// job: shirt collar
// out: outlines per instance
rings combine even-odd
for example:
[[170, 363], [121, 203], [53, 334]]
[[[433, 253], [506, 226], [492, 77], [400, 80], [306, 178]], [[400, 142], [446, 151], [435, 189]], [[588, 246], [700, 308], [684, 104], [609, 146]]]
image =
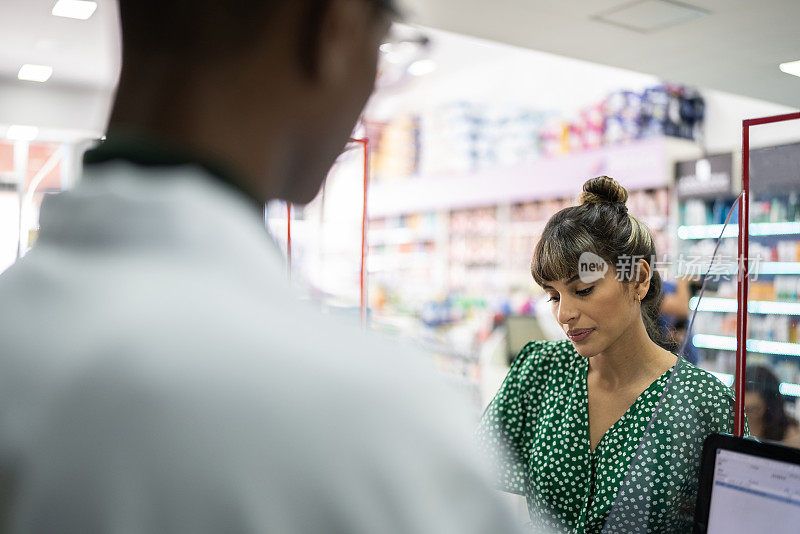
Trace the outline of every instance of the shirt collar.
[[196, 166], [203, 169], [214, 178], [244, 196], [257, 211], [263, 213], [264, 205], [243, 189], [235, 172], [222, 163], [154, 136], [121, 131], [112, 131], [104, 140], [84, 154], [83, 163], [87, 168], [114, 161], [125, 161], [141, 167], [167, 167]]

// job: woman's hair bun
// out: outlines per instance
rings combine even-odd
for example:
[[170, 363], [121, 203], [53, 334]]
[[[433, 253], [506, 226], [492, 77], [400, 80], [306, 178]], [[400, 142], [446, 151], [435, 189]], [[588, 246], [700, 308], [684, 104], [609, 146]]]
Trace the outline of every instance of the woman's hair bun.
[[587, 204], [611, 203], [618, 204], [625, 204], [628, 198], [628, 194], [627, 190], [613, 179], [607, 176], [600, 176], [586, 181], [583, 187], [583, 191], [580, 196], [580, 201], [582, 205]]

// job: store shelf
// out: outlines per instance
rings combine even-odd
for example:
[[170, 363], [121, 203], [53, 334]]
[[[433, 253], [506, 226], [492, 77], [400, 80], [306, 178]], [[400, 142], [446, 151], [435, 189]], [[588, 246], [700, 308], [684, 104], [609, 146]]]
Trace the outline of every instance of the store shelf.
[[541, 220], [537, 221], [515, 221], [507, 223], [507, 228], [509, 232], [517, 234], [530, 235], [540, 235], [547, 224], [547, 220]]
[[[800, 397], [800, 384], [788, 383], [785, 382], [780, 384], [779, 389], [780, 393], [786, 396]], [[725, 373], [710, 372], [719, 379], [726, 385], [730, 387], [734, 384], [734, 375]]]
[[376, 183], [370, 191], [370, 217], [377, 217], [445, 209], [457, 209], [527, 201], [532, 200], [576, 197], [576, 184], [582, 184], [587, 178], [603, 174], [613, 176], [630, 191], [663, 187], [668, 185], [672, 161], [692, 156], [698, 149], [696, 143], [670, 138], [655, 138], [556, 157], [535, 159], [515, 166], [468, 173], [456, 173], [437, 176], [427, 176], [394, 182]]
[[[748, 304], [748, 312], [752, 314], [775, 315], [796, 315], [800, 316], [800, 303], [794, 302], [749, 301]], [[737, 299], [731, 299], [708, 297], [704, 297], [701, 302], [698, 311], [729, 313], [735, 313], [737, 310]], [[693, 297], [690, 301], [690, 310], [698, 309], [698, 297]]]
[[407, 254], [372, 254], [366, 257], [368, 271], [373, 272], [399, 270], [419, 268], [429, 268], [432, 264], [433, 259], [430, 254], [418, 253], [411, 253]]
[[669, 216], [642, 216], [637, 218], [652, 230], [657, 230], [666, 229], [668, 225], [669, 220]]
[[[749, 339], [746, 342], [747, 351], [756, 353], [776, 355], [793, 356], [800, 357], [800, 344], [783, 342]], [[713, 349], [729, 351], [736, 351], [737, 341], [736, 337], [705, 334], [697, 334], [692, 337], [692, 344], [698, 348]]]
[[378, 229], [370, 229], [368, 235], [368, 241], [370, 245], [379, 245], [383, 244], [392, 245], [432, 242], [435, 241], [436, 237], [433, 232], [415, 232], [412, 228], [400, 228]]
[[[749, 266], [751, 274], [758, 275], [789, 275], [800, 274], [800, 262], [766, 262], [751, 260]], [[721, 276], [731, 276], [737, 274], [737, 266], [735, 262], [729, 261], [725, 263], [714, 262], [714, 268], [708, 277]], [[690, 262], [686, 264], [691, 266], [692, 270], [680, 270], [678, 275], [704, 275], [709, 269], [709, 263], [696, 263]]]
[[[789, 274], [800, 274], [800, 262], [760, 262], [755, 271], [758, 274], [776, 275]], [[751, 262], [752, 265], [757, 262]]]
[[[750, 224], [750, 236], [769, 236], [800, 235], [800, 222], [782, 222], [778, 223], [754, 223]], [[717, 239], [722, 234], [724, 225], [720, 224], [715, 224], [711, 225], [704, 225], [682, 226], [678, 227], [678, 237], [682, 240]], [[738, 237], [739, 231], [738, 225], [734, 222], [726, 227], [722, 238], [728, 238]]]

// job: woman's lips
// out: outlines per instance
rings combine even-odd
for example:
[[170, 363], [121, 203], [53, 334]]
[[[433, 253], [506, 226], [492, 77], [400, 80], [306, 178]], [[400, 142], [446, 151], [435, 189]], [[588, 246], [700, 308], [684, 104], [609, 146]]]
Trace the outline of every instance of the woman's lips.
[[577, 329], [567, 333], [570, 340], [574, 342], [578, 342], [582, 341], [592, 333], [595, 329]]

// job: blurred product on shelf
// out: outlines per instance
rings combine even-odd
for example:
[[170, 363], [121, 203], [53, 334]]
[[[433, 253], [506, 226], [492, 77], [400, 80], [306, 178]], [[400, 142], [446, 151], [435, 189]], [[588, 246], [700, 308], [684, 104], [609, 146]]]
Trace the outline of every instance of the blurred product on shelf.
[[473, 171], [488, 167], [512, 165], [527, 157], [538, 154], [539, 131], [544, 114], [529, 110], [481, 105], [468, 102], [456, 102], [420, 115], [420, 157], [419, 174], [424, 176]]
[[420, 142], [420, 130], [419, 117], [415, 115], [402, 115], [385, 124], [371, 123], [366, 125], [366, 134], [373, 144], [371, 155], [371, 164], [373, 175], [381, 180], [389, 181], [403, 178], [417, 173], [419, 168]]
[[605, 144], [611, 144], [662, 135], [687, 139], [697, 139], [704, 117], [705, 104], [702, 97], [696, 91], [675, 85], [664, 85], [646, 89], [642, 94], [629, 91], [619, 91], [608, 96], [603, 105]]
[[470, 172], [514, 165], [531, 158], [558, 156], [651, 137], [662, 136], [696, 139], [704, 118], [704, 101], [696, 91], [679, 86], [662, 85], [646, 89], [642, 94], [629, 91], [612, 92], [601, 102], [581, 108], [573, 117], [559, 116], [555, 111], [527, 109], [506, 105], [491, 105], [460, 101], [444, 105], [413, 115], [401, 115], [386, 123], [367, 124], [367, 133], [373, 141], [373, 172], [376, 182]]
[[[727, 215], [735, 200], [735, 197], [730, 198], [707, 200], [700, 200], [696, 199], [688, 200], [681, 205], [681, 216], [684, 224], [693, 226], [717, 224], [723, 224]], [[738, 205], [731, 216], [729, 224], [736, 226], [738, 218]]]

